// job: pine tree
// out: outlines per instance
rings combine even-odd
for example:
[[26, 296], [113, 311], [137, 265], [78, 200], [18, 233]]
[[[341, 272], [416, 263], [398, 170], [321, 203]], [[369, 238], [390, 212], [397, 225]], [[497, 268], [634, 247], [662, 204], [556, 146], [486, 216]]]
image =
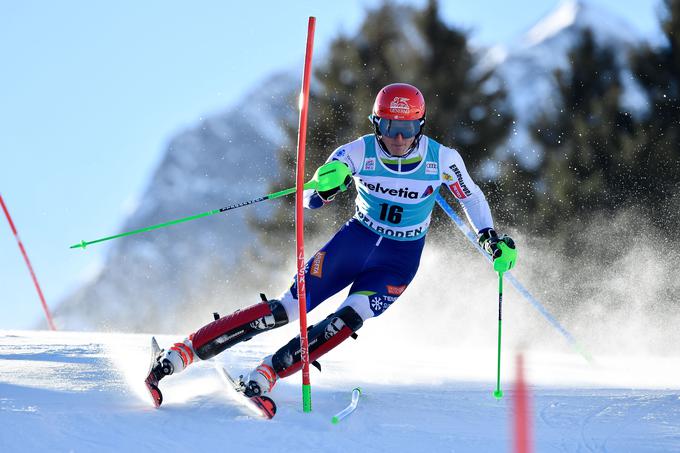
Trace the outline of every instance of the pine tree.
[[638, 146], [639, 138], [635, 132], [630, 114], [622, 110], [620, 100], [622, 89], [619, 69], [613, 48], [597, 46], [591, 32], [587, 31], [581, 36], [581, 41], [570, 53], [571, 67], [566, 71], [556, 71], [556, 77], [561, 106], [559, 114], [555, 116], [542, 115], [531, 127], [535, 138], [544, 149], [544, 159], [536, 173], [532, 223], [533, 228], [553, 230], [578, 223], [583, 217], [594, 211], [617, 209], [627, 202], [629, 190], [628, 183], [633, 168], [628, 156]]
[[643, 143], [632, 158], [637, 166], [636, 183], [639, 187], [636, 196], [648, 206], [651, 216], [659, 226], [670, 231], [680, 226], [680, 40], [680, 0], [665, 0], [661, 26], [665, 36], [665, 43], [658, 48], [644, 47], [633, 59], [633, 70], [648, 97], [650, 107], [648, 113], [638, 126], [645, 139]]
[[669, 230], [680, 224], [678, 209], [680, 202], [680, 67], [680, 0], [665, 0], [666, 12], [662, 22], [667, 43], [659, 48], [643, 47], [631, 57], [632, 70], [648, 98], [649, 109], [644, 115], [633, 116], [621, 109], [622, 86], [614, 49], [598, 47], [590, 33], [585, 33], [580, 44], [570, 54], [571, 65], [568, 71], [556, 73], [562, 105], [560, 113], [555, 117], [542, 116], [532, 127], [536, 139], [545, 149], [544, 161], [535, 174], [534, 197], [529, 203], [532, 228], [536, 230], [568, 229], [576, 223], [599, 212], [610, 212], [631, 206], [646, 214], [660, 227]]

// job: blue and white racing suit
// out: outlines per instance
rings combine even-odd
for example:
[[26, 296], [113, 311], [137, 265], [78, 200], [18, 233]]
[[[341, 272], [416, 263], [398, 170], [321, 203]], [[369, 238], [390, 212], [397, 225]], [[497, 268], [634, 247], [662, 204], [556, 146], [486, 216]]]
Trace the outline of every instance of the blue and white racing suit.
[[[351, 284], [349, 294], [340, 308], [349, 305], [365, 320], [380, 315], [405, 291], [417, 272], [437, 193], [441, 185], [447, 186], [462, 205], [468, 219], [475, 231], [493, 227], [492, 217], [485, 196], [469, 175], [459, 153], [423, 135], [415, 149], [402, 158], [391, 157], [381, 149], [374, 134], [369, 134], [336, 149], [327, 160], [340, 160], [349, 166], [357, 190], [355, 215], [308, 261], [306, 270], [307, 312]], [[294, 283], [279, 299], [285, 307], [289, 320], [298, 319], [297, 287]], [[324, 204], [315, 192], [311, 190], [305, 193], [305, 206], [314, 209]]]

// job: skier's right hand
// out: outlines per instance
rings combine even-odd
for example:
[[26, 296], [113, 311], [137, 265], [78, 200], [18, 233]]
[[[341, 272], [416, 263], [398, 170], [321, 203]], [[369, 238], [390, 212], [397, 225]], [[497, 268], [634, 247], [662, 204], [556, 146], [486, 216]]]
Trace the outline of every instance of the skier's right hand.
[[353, 180], [351, 176], [347, 175], [345, 178], [342, 185], [328, 190], [321, 191], [317, 191], [318, 196], [321, 198], [324, 203], [329, 203], [334, 199], [338, 192], [346, 190], [351, 184]]

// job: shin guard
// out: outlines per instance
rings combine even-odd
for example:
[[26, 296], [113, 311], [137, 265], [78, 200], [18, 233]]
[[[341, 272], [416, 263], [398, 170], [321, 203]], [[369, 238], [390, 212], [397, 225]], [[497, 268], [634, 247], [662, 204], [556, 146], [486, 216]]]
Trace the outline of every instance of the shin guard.
[[287, 324], [288, 318], [283, 306], [279, 301], [273, 300], [268, 302], [263, 302], [235, 312], [230, 315], [220, 318], [198, 330], [192, 337], [192, 343], [197, 356], [204, 360], [208, 359], [222, 352], [237, 343], [248, 340], [259, 333]]
[[[318, 324], [308, 327], [309, 359], [311, 363], [352, 335], [357, 330], [362, 326], [363, 320], [352, 307], [347, 306], [328, 317]], [[273, 367], [279, 377], [286, 377], [302, 369], [301, 356], [300, 336], [297, 336], [286, 345], [277, 351], [272, 358]]]

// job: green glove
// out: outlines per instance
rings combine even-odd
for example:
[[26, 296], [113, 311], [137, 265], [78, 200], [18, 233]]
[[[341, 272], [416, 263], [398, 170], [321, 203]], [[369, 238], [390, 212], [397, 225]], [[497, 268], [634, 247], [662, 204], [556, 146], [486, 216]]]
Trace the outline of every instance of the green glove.
[[338, 192], [347, 190], [352, 181], [351, 173], [347, 165], [340, 161], [334, 160], [319, 167], [316, 171], [310, 183], [314, 183], [312, 188], [315, 189], [324, 202], [328, 202], [332, 200]]
[[503, 235], [498, 243], [498, 248], [501, 252], [500, 256], [497, 256], [493, 261], [494, 270], [497, 272], [502, 273], [509, 271], [514, 267], [517, 257], [517, 251], [513, 240], [509, 236]]
[[479, 233], [478, 241], [481, 247], [492, 257], [493, 261], [494, 271], [502, 273], [511, 270], [515, 264], [517, 256], [517, 251], [513, 239], [505, 234], [499, 237], [494, 229], [486, 229]]

